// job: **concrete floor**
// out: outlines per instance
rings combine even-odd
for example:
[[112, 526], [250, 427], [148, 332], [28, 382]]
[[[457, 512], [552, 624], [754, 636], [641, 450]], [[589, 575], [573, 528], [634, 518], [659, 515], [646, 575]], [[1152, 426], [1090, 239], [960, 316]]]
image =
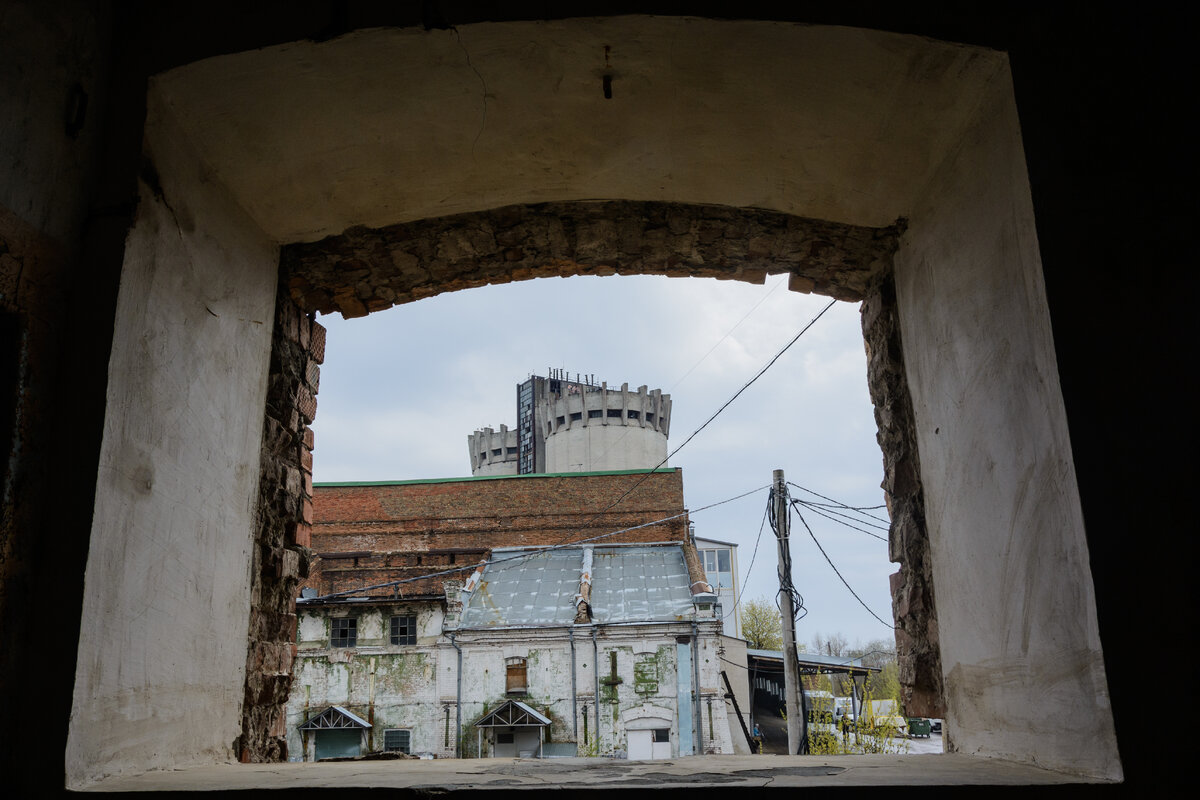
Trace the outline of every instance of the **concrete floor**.
[[502, 759], [369, 761], [277, 764], [220, 764], [108, 779], [87, 789], [102, 792], [209, 791], [370, 787], [413, 790], [423, 795], [474, 789], [536, 789], [681, 788], [716, 785], [733, 788], [972, 785], [976, 786], [1057, 785], [1073, 783], [1077, 778], [1017, 763], [953, 754], [949, 755], [887, 755], [822, 757], [758, 756], [714, 756], [656, 761], [626, 761], [580, 758], [536, 760]]

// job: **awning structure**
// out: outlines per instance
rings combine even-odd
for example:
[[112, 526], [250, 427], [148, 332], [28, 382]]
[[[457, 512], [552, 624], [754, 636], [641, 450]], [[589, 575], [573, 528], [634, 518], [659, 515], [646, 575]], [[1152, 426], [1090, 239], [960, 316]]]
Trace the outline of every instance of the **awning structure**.
[[370, 723], [341, 706], [333, 705], [309, 719], [297, 728], [301, 730], [363, 729], [371, 727]]
[[[551, 725], [551, 720], [527, 704], [514, 700], [509, 700], [474, 723], [477, 730], [477, 752], [482, 753], [483, 729], [511, 728], [515, 727], [543, 729]], [[536, 757], [542, 758], [543, 734], [539, 729]]]
[[505, 703], [476, 722], [475, 726], [480, 728], [551, 726], [551, 720], [522, 702], [510, 700]]

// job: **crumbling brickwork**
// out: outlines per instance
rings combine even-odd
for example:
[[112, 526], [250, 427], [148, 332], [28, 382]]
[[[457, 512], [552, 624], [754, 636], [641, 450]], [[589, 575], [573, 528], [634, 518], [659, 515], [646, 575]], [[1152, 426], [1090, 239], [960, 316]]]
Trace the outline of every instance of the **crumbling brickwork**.
[[768, 210], [656, 202], [608, 201], [521, 205], [371, 229], [358, 227], [314, 243], [289, 245], [281, 251], [292, 299], [305, 311], [338, 312], [349, 318], [445, 292], [543, 276], [638, 274], [726, 278], [761, 283], [769, 273], [791, 272], [789, 288], [856, 302], [889, 263], [896, 246], [896, 230], [861, 227], [798, 217]]
[[894, 283], [889, 272], [881, 277], [861, 305], [861, 317], [868, 358], [868, 382], [877, 425], [877, 438], [884, 456], [884, 487], [891, 521], [889, 536], [889, 559], [900, 564], [900, 570], [890, 577], [900, 680], [905, 711], [913, 716], [945, 717], [945, 704], [933, 579], [913, 407], [906, 380]]
[[281, 288], [277, 296], [261, 455], [258, 524], [252, 563], [251, 603], [242, 735], [234, 748], [243, 762], [287, 761], [286, 707], [296, 646], [296, 599], [299, 583], [309, 572], [312, 518], [312, 453], [314, 442], [311, 424], [315, 415], [320, 365], [324, 359], [325, 329], [307, 314], [301, 312]]

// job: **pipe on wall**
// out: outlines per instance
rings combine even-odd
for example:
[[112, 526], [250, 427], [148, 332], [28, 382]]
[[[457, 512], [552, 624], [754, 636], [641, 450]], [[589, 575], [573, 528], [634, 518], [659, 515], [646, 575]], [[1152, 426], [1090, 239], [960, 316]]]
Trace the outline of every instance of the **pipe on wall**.
[[576, 650], [573, 633], [573, 628], [568, 629], [571, 654], [572, 705], [573, 736], [578, 747], [578, 713], [577, 690], [576, 665]]
[[456, 701], [456, 721], [455, 758], [461, 758], [461, 714], [462, 692], [462, 650], [455, 640], [456, 634], [454, 631], [447, 634], [452, 646], [456, 649], [457, 655], [457, 678]]
[[594, 693], [596, 712], [596, 723], [594, 735], [597, 743], [597, 748], [596, 752], [599, 753], [600, 724], [600, 704], [599, 681], [598, 651], [597, 634], [597, 626], [593, 625], [591, 631], [591, 636], [593, 644], [593, 655]]
[[703, 740], [700, 687], [698, 662], [699, 656], [698, 624], [693, 620], [692, 627], [693, 671], [694, 693], [693, 706], [694, 704], [693, 723], [696, 733], [695, 746], [697, 755], [704, 752]]

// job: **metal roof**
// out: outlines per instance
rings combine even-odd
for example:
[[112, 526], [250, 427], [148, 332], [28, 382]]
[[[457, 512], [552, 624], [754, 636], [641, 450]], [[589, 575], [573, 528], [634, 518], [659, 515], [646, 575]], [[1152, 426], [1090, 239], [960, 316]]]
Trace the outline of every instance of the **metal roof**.
[[[575, 547], [535, 553], [523, 558], [510, 558], [523, 552], [517, 548], [493, 550], [493, 562], [486, 566], [478, 588], [473, 592], [463, 612], [460, 628], [477, 628], [519, 626], [562, 626], [574, 623], [584, 548]], [[591, 601], [594, 623], [691, 620], [693, 613], [689, 575], [680, 544], [660, 546], [611, 546], [594, 548]]]
[[[879, 668], [864, 666], [860, 657], [832, 656], [816, 653], [798, 652], [798, 659], [802, 666], [823, 667], [869, 670], [879, 672]], [[782, 661], [783, 655], [782, 651], [776, 650], [764, 650], [747, 648], [747, 656]]]

